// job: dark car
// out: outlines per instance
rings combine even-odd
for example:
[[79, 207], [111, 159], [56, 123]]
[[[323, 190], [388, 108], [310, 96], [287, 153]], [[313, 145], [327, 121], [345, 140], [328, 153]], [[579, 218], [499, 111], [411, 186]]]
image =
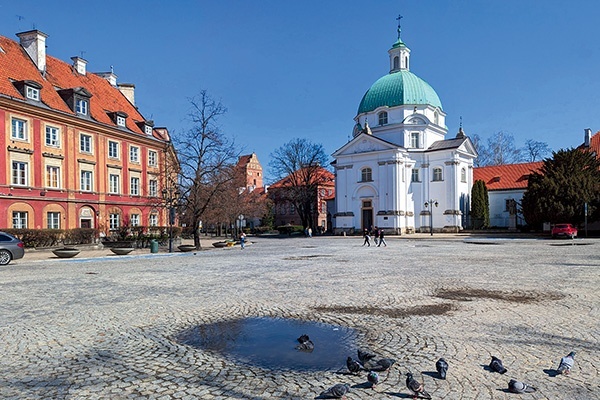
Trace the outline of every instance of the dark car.
[[0, 232], [0, 265], [5, 265], [9, 264], [11, 260], [23, 258], [24, 254], [24, 246], [23, 242], [19, 239], [9, 234], [4, 232]]
[[564, 237], [574, 239], [577, 235], [577, 229], [570, 224], [557, 224], [552, 228], [551, 233], [553, 238]]

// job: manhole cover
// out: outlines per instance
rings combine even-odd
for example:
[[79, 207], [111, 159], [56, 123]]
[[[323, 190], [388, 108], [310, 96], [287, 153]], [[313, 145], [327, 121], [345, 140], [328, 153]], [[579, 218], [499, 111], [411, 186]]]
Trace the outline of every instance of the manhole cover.
[[[247, 318], [196, 326], [182, 331], [176, 338], [180, 343], [205, 350], [215, 351], [234, 358], [242, 363], [273, 370], [323, 371], [330, 370], [337, 370], [345, 366], [345, 359], [356, 352], [356, 332], [349, 328], [327, 324], [291, 319], [258, 317], [260, 318]], [[297, 350], [297, 338], [304, 334], [308, 335], [314, 344], [314, 350], [310, 352]]]

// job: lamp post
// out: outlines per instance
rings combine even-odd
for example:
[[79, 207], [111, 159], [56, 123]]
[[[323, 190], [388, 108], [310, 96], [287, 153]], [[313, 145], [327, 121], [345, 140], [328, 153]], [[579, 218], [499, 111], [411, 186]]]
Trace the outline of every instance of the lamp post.
[[169, 236], [169, 253], [172, 253], [172, 249], [173, 237], [172, 233], [175, 220], [175, 215], [178, 199], [180, 194], [178, 190], [169, 190], [165, 188], [162, 192], [163, 199], [165, 203], [165, 207], [168, 212]]
[[433, 236], [433, 208], [434, 206], [437, 208], [439, 204], [437, 200], [430, 199], [429, 201], [424, 203], [425, 208], [428, 209], [431, 205], [430, 214], [430, 235]]

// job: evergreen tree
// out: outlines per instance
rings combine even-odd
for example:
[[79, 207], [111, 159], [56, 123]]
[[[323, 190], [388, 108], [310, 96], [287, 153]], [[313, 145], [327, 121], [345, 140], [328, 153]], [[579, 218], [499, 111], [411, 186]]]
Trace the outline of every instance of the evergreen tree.
[[473, 185], [471, 197], [471, 212], [472, 224], [474, 229], [483, 229], [489, 227], [490, 223], [489, 214], [489, 200], [487, 188], [483, 180], [477, 180]]
[[522, 199], [522, 206], [524, 217], [527, 223], [534, 228], [540, 228], [543, 222], [557, 223], [568, 222], [578, 225], [584, 221], [584, 204], [588, 203], [588, 215], [595, 214], [598, 209], [600, 196], [600, 161], [593, 152], [573, 148], [554, 152], [552, 159], [545, 159], [541, 170], [530, 175], [528, 182], [528, 187]]

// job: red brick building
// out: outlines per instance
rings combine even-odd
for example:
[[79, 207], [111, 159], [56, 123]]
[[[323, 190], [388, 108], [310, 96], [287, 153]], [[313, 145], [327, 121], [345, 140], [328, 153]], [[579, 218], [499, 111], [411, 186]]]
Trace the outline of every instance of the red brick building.
[[263, 187], [263, 170], [261, 165], [255, 153], [248, 155], [243, 155], [239, 157], [237, 166], [244, 169], [246, 177], [246, 188], [250, 191]]
[[[45, 43], [47, 35], [37, 30], [17, 34], [19, 42], [0, 36], [0, 118], [3, 122], [0, 126], [0, 228], [45, 228], [68, 229], [78, 227], [99, 228], [107, 233], [128, 221], [131, 225], [164, 226], [168, 224], [161, 194], [164, 188], [173, 188], [177, 163], [167, 128], [154, 128], [154, 123], [143, 116], [134, 104], [134, 84], [117, 84], [117, 77], [113, 72], [89, 73], [86, 60], [74, 56], [72, 65], [47, 55]], [[165, 178], [168, 170], [171, 175], [169, 179]]]

